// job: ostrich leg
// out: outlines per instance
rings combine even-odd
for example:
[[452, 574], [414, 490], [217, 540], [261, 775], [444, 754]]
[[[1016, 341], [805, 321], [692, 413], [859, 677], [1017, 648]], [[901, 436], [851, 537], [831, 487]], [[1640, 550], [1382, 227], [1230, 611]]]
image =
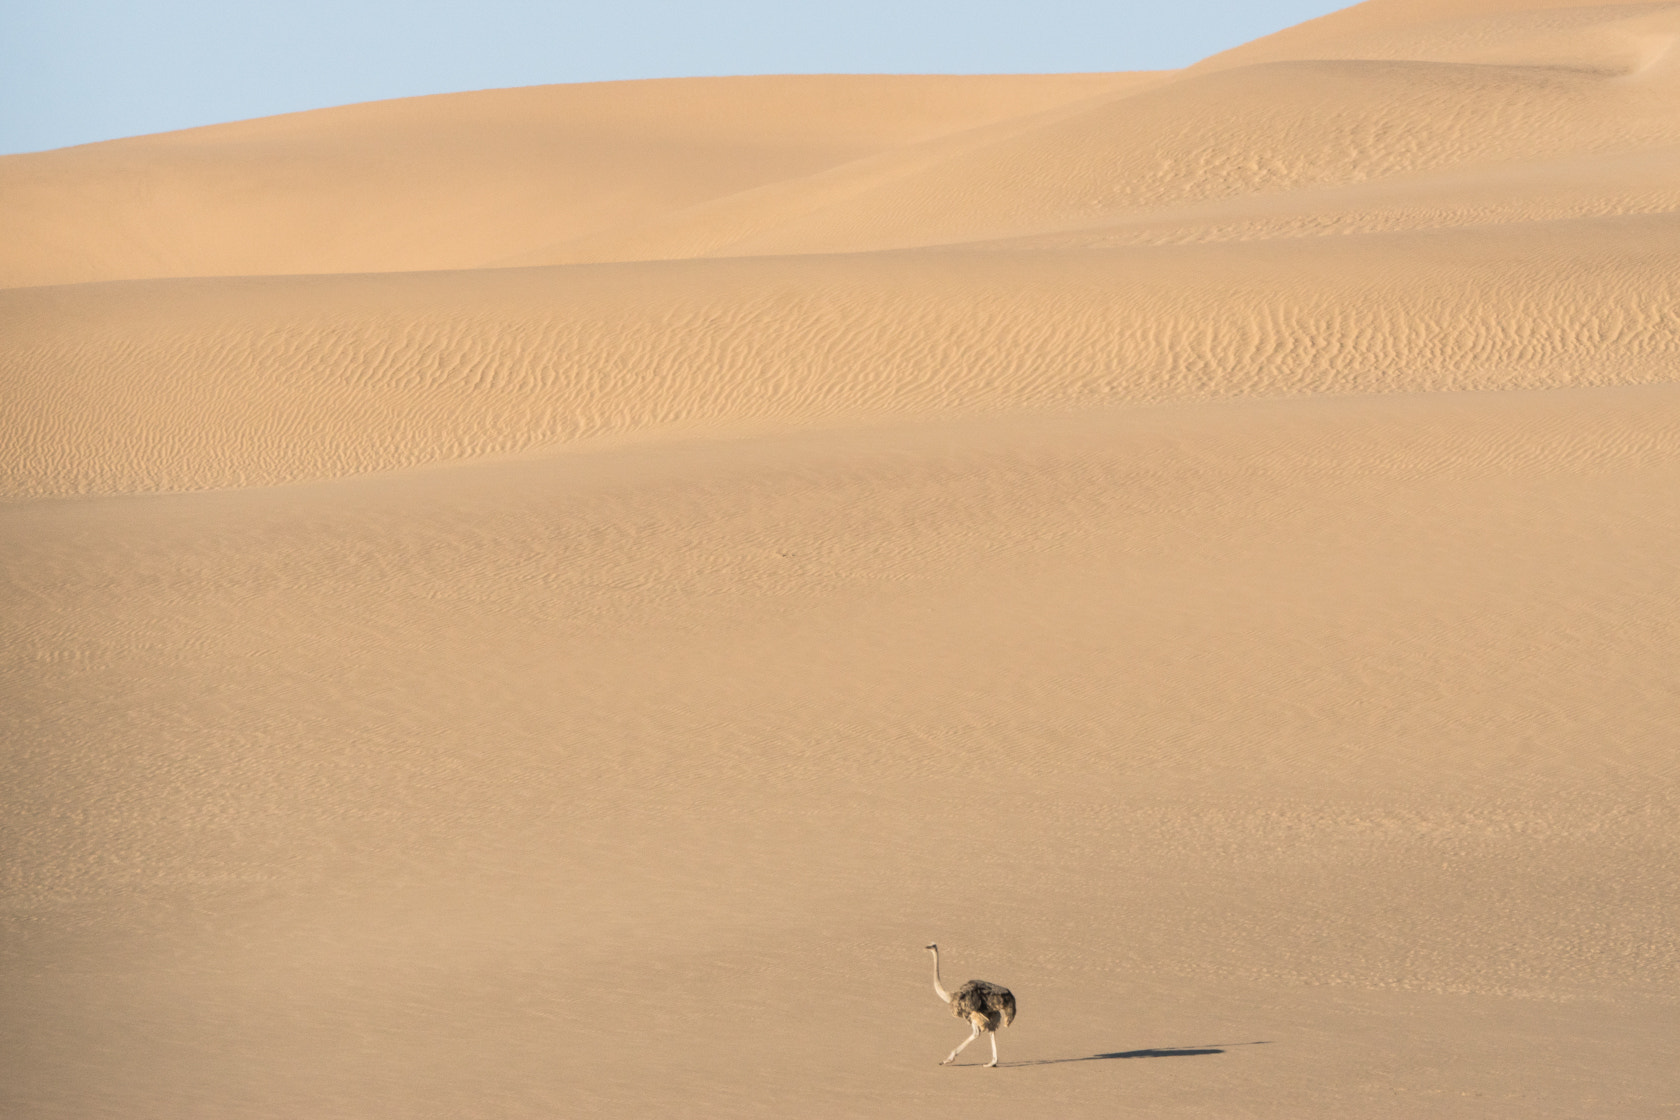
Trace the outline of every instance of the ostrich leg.
[[978, 1037], [980, 1033], [979, 1027], [977, 1024], [973, 1026], [972, 1034], [955, 1049], [951, 1053], [940, 1065], [949, 1064], [954, 1061], [959, 1054], [973, 1041]]
[[998, 1064], [997, 1044], [996, 1039], [997, 1035], [994, 1031], [990, 1036], [992, 1052], [992, 1059], [987, 1068], [995, 1068]]

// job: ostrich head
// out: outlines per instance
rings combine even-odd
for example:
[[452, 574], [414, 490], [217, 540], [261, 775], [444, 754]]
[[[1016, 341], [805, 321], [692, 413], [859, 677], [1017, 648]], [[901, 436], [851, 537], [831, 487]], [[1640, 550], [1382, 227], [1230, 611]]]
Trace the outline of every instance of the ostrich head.
[[931, 943], [924, 947], [928, 950], [933, 951], [937, 950], [937, 943]]

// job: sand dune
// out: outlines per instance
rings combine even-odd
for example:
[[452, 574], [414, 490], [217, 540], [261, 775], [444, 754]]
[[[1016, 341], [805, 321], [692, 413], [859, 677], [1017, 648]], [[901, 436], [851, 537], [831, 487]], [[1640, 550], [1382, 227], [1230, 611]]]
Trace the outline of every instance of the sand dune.
[[704, 201], [1088, 96], [1132, 82], [1125, 74], [993, 78], [793, 77], [648, 81], [498, 90], [346, 107], [0, 159], [0, 285], [19, 286], [152, 277], [474, 268], [565, 239], [619, 227]]
[[372, 277], [187, 281], [26, 289], [0, 295], [14, 338], [3, 369], [22, 407], [0, 420], [12, 494], [108, 493], [263, 485], [513, 452], [588, 438], [876, 418], [1218, 397], [1635, 384], [1668, 379], [1679, 355], [1679, 221], [1663, 215], [1429, 233], [1121, 251], [802, 257]]
[[[918, 157], [907, 172], [885, 178], [870, 164], [859, 187], [836, 201], [832, 175], [819, 178], [814, 201], [800, 182], [783, 189], [795, 196], [772, 203], [789, 215], [770, 230], [755, 228], [737, 240], [708, 242], [691, 233], [670, 243], [629, 242], [635, 257], [694, 255], [694, 251], [745, 255], [852, 251], [948, 244], [1026, 234], [1215, 200], [1360, 184], [1432, 173], [1675, 146], [1680, 140], [1671, 109], [1677, 84], [1656, 78], [1629, 80], [1545, 68], [1378, 61], [1309, 61], [1193, 73], [927, 165]], [[698, 208], [690, 219], [717, 240], [730, 231], [716, 223], [740, 207], [729, 200]], [[615, 259], [610, 243], [592, 245], [590, 259]]]
[[1543, 66], [1560, 64], [1583, 70], [1611, 72], [1638, 66], [1653, 33], [1663, 39], [1672, 29], [1673, 4], [1665, 1], [1582, 5], [1578, 0], [1372, 0], [1311, 20], [1206, 59], [1190, 69], [1206, 70], [1288, 59], [1360, 59], [1399, 58], [1473, 62], [1512, 61]]
[[[1665, 1117], [1676, 1107], [1680, 984], [1680, 613], [1680, 386], [1680, 4], [1374, 0], [1169, 74], [747, 78], [555, 86], [378, 103], [0, 159], [0, 682], [0, 1113], [22, 1117], [889, 1116]], [[1009, 984], [1022, 1004], [995, 1071], [935, 1066], [964, 1031], [932, 997], [920, 945], [938, 939], [953, 971]]]
[[426, 270], [707, 256], [852, 252], [1012, 238], [1151, 214], [1217, 199], [1265, 205], [1273, 194], [1438, 175], [1680, 147], [1672, 105], [1680, 79], [1680, 6], [1452, 5], [1453, 16], [1369, 3], [1174, 74], [967, 78], [866, 77], [701, 79], [509, 90], [369, 104], [0, 160], [0, 207], [7, 243], [0, 283], [15, 286], [156, 277]]

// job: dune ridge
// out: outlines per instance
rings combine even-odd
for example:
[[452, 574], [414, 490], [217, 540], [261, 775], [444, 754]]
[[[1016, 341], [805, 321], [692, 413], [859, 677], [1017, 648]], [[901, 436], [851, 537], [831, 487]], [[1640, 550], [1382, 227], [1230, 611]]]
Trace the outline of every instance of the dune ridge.
[[[1404, 179], [1456, 169], [1470, 173], [1517, 162], [1532, 164], [1589, 155], [1672, 149], [1680, 139], [1671, 115], [1673, 80], [1643, 79], [1631, 82], [1548, 67], [1469, 65], [1413, 60], [1315, 60], [1270, 62], [1185, 76], [1093, 104], [1078, 111], [929, 163], [913, 152], [911, 166], [886, 177], [872, 164], [848, 193], [824, 175], [810, 188], [800, 182], [698, 207], [689, 219], [699, 230], [686, 232], [680, 215], [661, 220], [663, 241], [644, 236], [623, 246], [639, 257], [845, 252], [963, 243], [1146, 215], [1227, 198], [1264, 203], [1275, 194]], [[585, 259], [612, 259], [614, 241], [596, 238]], [[792, 212], [771, 229], [763, 229], [765, 204]], [[726, 242], [731, 220], [740, 220], [745, 235]]]

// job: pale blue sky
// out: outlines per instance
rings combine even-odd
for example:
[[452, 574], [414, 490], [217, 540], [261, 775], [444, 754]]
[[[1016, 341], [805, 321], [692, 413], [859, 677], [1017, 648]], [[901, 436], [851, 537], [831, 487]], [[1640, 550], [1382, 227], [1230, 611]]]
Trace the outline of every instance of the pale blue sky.
[[0, 0], [0, 153], [26, 151], [358, 101], [480, 88], [631, 78], [754, 73], [883, 72], [955, 73], [1084, 71], [1171, 68], [1340, 7], [1348, 0], [863, 0], [804, 5], [797, 0], [551, 0]]

